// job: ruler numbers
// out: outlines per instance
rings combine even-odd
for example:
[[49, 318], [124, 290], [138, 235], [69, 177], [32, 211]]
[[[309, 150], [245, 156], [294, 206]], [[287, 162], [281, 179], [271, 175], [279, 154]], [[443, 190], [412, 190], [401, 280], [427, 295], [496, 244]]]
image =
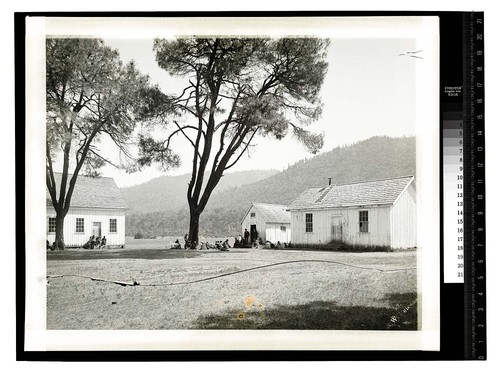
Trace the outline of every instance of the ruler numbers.
[[483, 19], [481, 15], [474, 14], [471, 21], [471, 64], [470, 89], [471, 93], [470, 120], [470, 178], [469, 183], [470, 195], [469, 199], [470, 205], [470, 258], [468, 262], [469, 273], [467, 280], [470, 303], [468, 307], [470, 311], [470, 341], [471, 345], [469, 354], [471, 359], [486, 359], [486, 307], [485, 252], [485, 210], [484, 133], [484, 62]]
[[[464, 203], [464, 190], [465, 186], [464, 169], [464, 159], [465, 155], [464, 140], [464, 126], [463, 111], [461, 107], [450, 107], [451, 110], [443, 112], [443, 148], [444, 196], [444, 259], [445, 263], [444, 274], [446, 283], [464, 283], [464, 270], [465, 258], [464, 253], [465, 247], [464, 242], [464, 222], [465, 218]], [[463, 94], [463, 86], [445, 86], [445, 95], [452, 100], [456, 98], [461, 98]]]
[[474, 76], [474, 95], [473, 130], [474, 150], [473, 148], [474, 160], [473, 168], [474, 174], [474, 179], [472, 182], [472, 205], [474, 216], [473, 230], [474, 236], [472, 244], [474, 251], [473, 276], [475, 282], [473, 292], [475, 296], [473, 308], [475, 320], [475, 328], [474, 330], [476, 342], [474, 346], [476, 359], [486, 359], [486, 283], [485, 246], [485, 194], [484, 147], [485, 143], [484, 134], [484, 61], [483, 18], [479, 17], [475, 19], [476, 37], [475, 63]]
[[459, 121], [459, 127], [460, 129], [458, 133], [459, 136], [458, 141], [459, 150], [458, 161], [458, 168], [456, 193], [457, 211], [457, 243], [456, 247], [457, 253], [457, 259], [456, 266], [457, 278], [459, 281], [463, 281], [464, 275], [464, 226], [464, 214], [463, 207], [464, 203], [463, 170], [464, 166], [463, 159], [463, 121]]

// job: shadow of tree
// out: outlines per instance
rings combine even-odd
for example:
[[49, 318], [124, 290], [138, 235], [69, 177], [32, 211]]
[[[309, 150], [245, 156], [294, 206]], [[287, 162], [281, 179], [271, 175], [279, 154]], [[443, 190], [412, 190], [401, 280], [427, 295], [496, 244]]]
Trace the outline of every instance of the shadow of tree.
[[403, 294], [389, 294], [385, 296], [384, 300], [390, 307], [346, 306], [339, 306], [333, 301], [314, 301], [299, 305], [280, 305], [270, 309], [266, 309], [253, 306], [249, 309], [238, 311], [229, 311], [225, 314], [200, 317], [195, 323], [196, 329], [272, 329], [307, 330], [417, 330], [417, 293], [405, 293]]
[[60, 251], [47, 253], [47, 260], [84, 260], [107, 259], [145, 259], [149, 260], [162, 259], [192, 258], [202, 256], [201, 252], [189, 250], [157, 249], [136, 249], [130, 250], [126, 249], [120, 250], [108, 250], [104, 249], [100, 250], [88, 250], [80, 249], [82, 250]]

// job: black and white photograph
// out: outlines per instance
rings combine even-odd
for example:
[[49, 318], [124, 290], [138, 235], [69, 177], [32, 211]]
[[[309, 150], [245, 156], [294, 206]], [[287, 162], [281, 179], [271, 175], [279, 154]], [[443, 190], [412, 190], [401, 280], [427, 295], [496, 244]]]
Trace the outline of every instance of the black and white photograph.
[[163, 350], [274, 349], [309, 350], [439, 350], [439, 337], [439, 195], [438, 85], [439, 49], [438, 19], [431, 16], [383, 17], [204, 17], [123, 17], [34, 17], [27, 22], [27, 89], [26, 222], [27, 230], [26, 346], [33, 350], [159, 349]]

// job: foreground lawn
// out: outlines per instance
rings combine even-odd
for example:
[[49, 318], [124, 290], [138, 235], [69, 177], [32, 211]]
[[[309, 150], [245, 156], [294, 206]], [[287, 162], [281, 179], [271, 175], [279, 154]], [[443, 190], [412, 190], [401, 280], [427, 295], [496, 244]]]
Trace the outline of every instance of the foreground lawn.
[[294, 305], [281, 305], [265, 310], [262, 305], [252, 306], [243, 311], [232, 310], [224, 314], [206, 316], [198, 319], [196, 328], [203, 329], [288, 329], [311, 330], [323, 329], [338, 330], [417, 330], [417, 293], [407, 293], [403, 294], [389, 294], [386, 299], [391, 307], [342, 306], [332, 301], [315, 301], [304, 304]]
[[417, 330], [417, 305], [416, 252], [389, 253], [358, 253], [262, 250], [245, 250], [225, 252], [211, 251], [174, 251], [168, 250], [139, 253], [125, 250], [92, 255], [88, 252], [71, 250], [71, 254], [49, 254], [47, 265], [47, 329], [352, 329]]

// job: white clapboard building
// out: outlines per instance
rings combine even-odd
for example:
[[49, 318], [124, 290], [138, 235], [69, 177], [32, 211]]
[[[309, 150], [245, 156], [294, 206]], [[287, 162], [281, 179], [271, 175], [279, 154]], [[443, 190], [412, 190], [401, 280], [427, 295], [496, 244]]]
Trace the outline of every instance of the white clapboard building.
[[285, 205], [268, 204], [260, 203], [252, 203], [250, 207], [241, 221], [242, 234], [246, 228], [250, 233], [251, 240], [255, 240], [261, 238], [264, 242], [268, 241], [276, 245], [279, 240], [282, 243], [289, 243], [291, 240], [291, 228], [290, 213]]
[[[65, 218], [64, 225], [64, 239], [67, 247], [79, 247], [83, 245], [89, 240], [90, 236], [101, 237], [106, 236], [108, 247], [121, 247], [125, 245], [125, 218], [126, 204], [113, 178], [102, 177], [94, 178], [79, 175], [74, 190], [71, 200], [70, 208]], [[47, 190], [47, 239], [51, 245], [55, 241], [56, 213]], [[61, 174], [55, 173], [56, 185], [60, 186]]]
[[357, 246], [376, 247], [386, 247], [394, 249], [404, 249], [416, 247], [417, 241], [416, 193], [414, 176], [401, 177], [347, 184], [331, 184], [325, 187], [307, 189], [289, 207], [291, 214], [292, 244], [317, 244], [340, 243]]

